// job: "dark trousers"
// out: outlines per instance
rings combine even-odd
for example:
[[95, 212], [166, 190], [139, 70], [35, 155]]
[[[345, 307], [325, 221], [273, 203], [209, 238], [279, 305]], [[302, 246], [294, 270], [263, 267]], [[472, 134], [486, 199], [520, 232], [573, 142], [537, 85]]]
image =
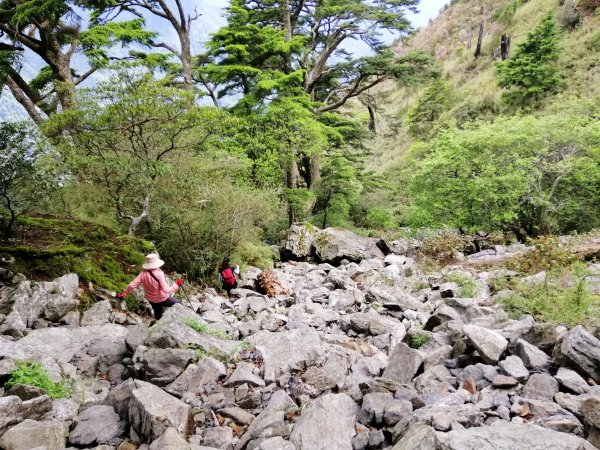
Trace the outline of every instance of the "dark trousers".
[[227, 293], [228, 297], [230, 297], [230, 294], [231, 290], [236, 289], [237, 289], [238, 286], [237, 281], [232, 285], [229, 285], [223, 284], [223, 288]]
[[175, 298], [171, 296], [162, 302], [157, 303], [149, 302], [154, 312], [154, 317], [155, 315], [156, 320], [158, 320], [162, 317], [163, 313], [164, 307], [170, 307], [174, 305], [174, 304], [178, 304], [182, 303]]

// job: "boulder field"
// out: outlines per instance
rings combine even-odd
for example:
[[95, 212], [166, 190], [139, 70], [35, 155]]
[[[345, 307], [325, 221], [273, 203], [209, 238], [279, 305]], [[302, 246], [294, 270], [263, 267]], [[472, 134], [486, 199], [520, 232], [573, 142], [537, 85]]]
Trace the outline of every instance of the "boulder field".
[[[444, 267], [439, 274], [423, 274], [411, 255], [415, 242], [399, 241], [390, 244], [336, 230], [310, 230], [298, 227], [291, 231], [281, 250], [285, 261], [269, 274], [271, 296], [262, 295], [260, 269], [248, 268], [229, 299], [209, 289], [167, 310], [157, 323], [123, 310], [105, 299], [80, 312], [77, 274], [69, 274], [50, 282], [35, 282], [11, 273], [9, 266], [0, 270], [0, 380], [4, 385], [21, 361], [38, 361], [52, 380], [66, 386], [69, 394], [57, 399], [41, 388], [19, 383], [0, 389], [0, 450], [93, 448], [99, 450], [290, 450], [541, 449], [592, 449], [600, 447], [600, 355], [600, 341], [581, 325], [571, 329], [535, 321], [530, 315], [511, 319], [496, 303], [488, 284], [496, 276], [508, 276], [504, 270], [478, 272], [468, 265]], [[460, 286], [443, 280], [451, 272], [471, 279], [475, 287], [472, 298], [462, 298]]]

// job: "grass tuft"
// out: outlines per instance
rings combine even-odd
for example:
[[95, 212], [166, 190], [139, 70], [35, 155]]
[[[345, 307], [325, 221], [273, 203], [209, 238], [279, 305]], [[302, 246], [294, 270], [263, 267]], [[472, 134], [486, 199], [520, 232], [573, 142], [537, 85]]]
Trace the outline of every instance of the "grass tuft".
[[63, 383], [56, 383], [51, 380], [50, 379], [46, 371], [39, 362], [16, 361], [17, 368], [11, 373], [11, 378], [5, 384], [6, 389], [16, 384], [23, 384], [37, 387], [42, 389], [48, 393], [53, 399], [66, 398], [71, 392]]

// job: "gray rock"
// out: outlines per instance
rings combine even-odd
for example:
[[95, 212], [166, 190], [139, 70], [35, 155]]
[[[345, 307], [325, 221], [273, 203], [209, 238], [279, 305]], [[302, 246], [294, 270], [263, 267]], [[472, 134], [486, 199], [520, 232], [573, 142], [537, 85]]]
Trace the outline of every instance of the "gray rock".
[[19, 423], [27, 418], [37, 420], [52, 409], [52, 401], [50, 397], [46, 395], [44, 396], [35, 398], [27, 401], [23, 401], [18, 397], [14, 396], [0, 397], [0, 436], [11, 426]]
[[558, 392], [559, 388], [558, 383], [553, 377], [545, 373], [533, 373], [530, 377], [523, 389], [522, 395], [527, 398], [541, 400], [551, 401], [554, 399], [554, 395]]
[[147, 337], [145, 343], [148, 347], [163, 348], [188, 348], [191, 346], [198, 348], [208, 354], [215, 355], [219, 357], [228, 358], [231, 353], [234, 352], [239, 344], [234, 341], [230, 340], [221, 339], [210, 334], [206, 334], [195, 331], [188, 323], [198, 322], [199, 323], [204, 323], [199, 316], [195, 314], [189, 309], [179, 304], [166, 309], [163, 316], [153, 327], [149, 328]]
[[584, 416], [585, 421], [589, 424], [597, 428], [600, 428], [600, 396], [591, 396], [582, 401], [579, 410], [580, 414]]
[[224, 417], [230, 418], [238, 424], [243, 425], [250, 425], [256, 417], [243, 409], [236, 407], [231, 407], [229, 408], [225, 408], [218, 410], [218, 413]]
[[302, 329], [293, 330], [274, 333], [267, 331], [261, 331], [246, 339], [251, 345], [255, 346], [258, 352], [262, 355], [264, 363], [264, 381], [271, 382], [277, 380], [281, 374], [287, 373], [291, 370], [304, 370], [310, 366], [323, 364], [325, 357], [325, 349], [317, 331]]
[[151, 348], [143, 352], [142, 362], [145, 372], [145, 380], [159, 386], [165, 386], [170, 383], [183, 372], [191, 360], [195, 359], [195, 351], [188, 349], [159, 349]]
[[296, 450], [296, 448], [291, 442], [285, 441], [281, 436], [277, 436], [265, 440], [261, 442], [261, 443], [256, 450]]
[[464, 429], [436, 434], [440, 444], [439, 448], [446, 450], [463, 450], [467, 449], [490, 450], [513, 450], [517, 449], [538, 450], [561, 450], [570, 449], [593, 450], [591, 446], [581, 438], [571, 435], [554, 431], [534, 425], [522, 425], [504, 422], [498, 422], [493, 426]]
[[438, 443], [437, 435], [435, 431], [432, 427], [422, 424], [418, 424], [409, 428], [400, 441], [398, 441], [392, 450], [431, 450], [439, 448]]
[[112, 406], [119, 416], [123, 419], [127, 419], [128, 417], [129, 404], [132, 391], [136, 388], [134, 379], [129, 379], [124, 382], [116, 386], [110, 391], [103, 404]]
[[195, 365], [191, 363], [184, 372], [175, 380], [164, 389], [174, 395], [181, 396], [186, 392], [201, 392], [205, 385], [213, 381], [216, 381], [226, 376], [226, 368], [221, 362], [209, 357], [205, 357]]
[[233, 439], [233, 432], [231, 428], [224, 426], [205, 429], [202, 435], [203, 437], [203, 445], [220, 449], [228, 449], [230, 444]]
[[97, 405], [84, 410], [80, 415], [79, 421], [74, 429], [69, 436], [69, 442], [74, 445], [83, 446], [106, 444], [112, 443], [114, 438], [121, 436], [125, 433], [126, 425], [120, 418], [112, 406], [102, 405]]
[[407, 383], [411, 381], [418, 371], [424, 360], [424, 354], [417, 350], [411, 348], [404, 343], [399, 343], [394, 349], [390, 356], [389, 362], [382, 376], [384, 378], [399, 383]]
[[18, 383], [11, 386], [4, 395], [11, 396], [16, 396], [24, 401], [28, 400], [45, 395], [47, 395], [47, 392], [40, 388], [33, 386]]
[[504, 360], [499, 362], [500, 368], [508, 375], [516, 379], [521, 382], [525, 382], [529, 376], [529, 372], [524, 365], [522, 360], [518, 356], [510, 355]]
[[287, 232], [285, 239], [282, 243], [283, 250], [287, 253], [292, 255], [297, 258], [304, 258], [311, 255], [312, 251], [312, 246], [316, 233], [317, 229], [303, 224], [293, 224]]
[[540, 349], [526, 341], [522, 339], [518, 339], [516, 347], [516, 354], [520, 357], [524, 364], [528, 369], [531, 369], [544, 366], [550, 361], [550, 357]]
[[192, 450], [190, 444], [178, 433], [176, 429], [168, 427], [161, 436], [157, 439], [150, 445], [149, 450]]
[[392, 426], [411, 414], [413, 410], [413, 405], [410, 401], [406, 400], [395, 400], [387, 405], [385, 409], [384, 416], [385, 423], [389, 426]]
[[577, 394], [583, 394], [589, 391], [590, 387], [580, 375], [576, 372], [567, 368], [561, 367], [557, 372], [555, 376], [559, 383], [567, 389]]
[[50, 282], [33, 283], [26, 280], [20, 282], [17, 286], [2, 303], [2, 312], [8, 313], [0, 328], [0, 334], [6, 334], [16, 337], [23, 337], [27, 329], [32, 327], [36, 320], [46, 314], [52, 320], [56, 320], [76, 307], [80, 303], [75, 299], [78, 283], [78, 277], [74, 274], [69, 274]]
[[313, 244], [317, 255], [320, 260], [328, 262], [336, 262], [345, 259], [352, 261], [360, 261], [364, 259], [384, 259], [384, 255], [377, 245], [380, 242], [376, 239], [361, 237], [347, 230], [328, 228], [324, 230], [319, 230]]
[[63, 422], [40, 422], [30, 419], [26, 419], [4, 433], [0, 439], [0, 448], [7, 450], [31, 450], [35, 449], [54, 450], [65, 450], [65, 437], [68, 432], [69, 426]]
[[484, 361], [489, 364], [496, 364], [499, 360], [501, 356], [508, 346], [508, 341], [501, 335], [498, 332], [475, 325], [463, 325], [463, 331], [467, 337], [476, 349]]
[[234, 371], [231, 375], [226, 381], [224, 385], [228, 387], [233, 387], [245, 384], [256, 387], [259, 386], [265, 386], [265, 383], [263, 379], [253, 373], [256, 367], [252, 364], [245, 362], [240, 362]]
[[180, 400], [170, 395], [158, 387], [146, 382], [135, 380], [135, 387], [131, 393], [128, 416], [129, 422], [135, 431], [149, 441], [152, 441], [159, 438], [168, 427], [173, 427], [180, 433], [184, 433], [188, 430], [191, 411], [191, 407]]
[[112, 306], [108, 300], [104, 300], [96, 303], [90, 308], [83, 313], [81, 320], [81, 326], [97, 325], [101, 325], [109, 322], [112, 312]]
[[368, 393], [363, 397], [361, 409], [358, 416], [358, 421], [365, 425], [369, 425], [372, 423], [379, 424], [383, 422], [384, 418], [384, 414], [387, 406], [392, 403], [394, 399], [391, 393], [381, 393], [378, 392], [374, 393]]
[[[272, 394], [265, 408], [248, 427], [246, 433], [241, 437], [240, 441], [236, 444], [235, 449], [239, 450], [243, 449], [250, 440], [267, 437], [271, 437], [272, 429], [284, 425], [284, 412], [297, 409], [297, 405], [282, 389]], [[264, 434], [269, 434], [269, 436], [264, 436]]]
[[358, 407], [352, 399], [344, 394], [327, 394], [310, 403], [297, 420], [290, 438], [291, 442], [295, 444], [298, 450], [353, 450], [352, 439], [355, 433], [354, 424], [358, 411]]
[[578, 325], [563, 336], [562, 341], [555, 349], [555, 359], [566, 362], [570, 366], [578, 371], [600, 383], [600, 340], [597, 339], [582, 326]]

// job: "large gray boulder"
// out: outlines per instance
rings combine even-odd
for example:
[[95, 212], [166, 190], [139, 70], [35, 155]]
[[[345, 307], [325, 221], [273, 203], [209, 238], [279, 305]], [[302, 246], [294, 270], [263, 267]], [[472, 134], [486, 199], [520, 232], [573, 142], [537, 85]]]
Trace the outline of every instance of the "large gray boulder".
[[95, 405], [83, 411], [80, 415], [79, 421], [69, 436], [69, 442], [74, 445], [81, 446], [85, 446], [115, 443], [114, 439], [125, 434], [126, 422], [122, 421], [112, 406], [102, 405]]
[[16, 337], [23, 337], [27, 329], [32, 327], [37, 318], [43, 317], [51, 321], [57, 320], [79, 305], [79, 301], [75, 298], [78, 285], [77, 275], [69, 274], [50, 282], [35, 283], [28, 280], [22, 281], [2, 303], [3, 310], [8, 313], [0, 328], [0, 334], [6, 334]]
[[582, 326], [578, 325], [564, 335], [560, 344], [555, 347], [554, 355], [557, 360], [566, 362], [570, 366], [579, 372], [593, 379], [596, 383], [600, 383], [600, 340], [596, 338]]
[[189, 429], [191, 417], [191, 407], [185, 403], [167, 393], [158, 387], [146, 382], [135, 380], [135, 387], [131, 393], [128, 416], [129, 422], [135, 431], [147, 441], [151, 442], [159, 438], [165, 431], [169, 427], [175, 428], [179, 433], [185, 434]]
[[528, 369], [532, 369], [544, 366], [549, 363], [550, 357], [540, 349], [526, 341], [522, 339], [518, 339], [516, 347], [516, 354], [520, 357], [524, 364]]
[[394, 349], [390, 357], [388, 365], [383, 373], [382, 377], [384, 378], [401, 384], [410, 382], [416, 374], [423, 363], [425, 356], [423, 353], [418, 350], [410, 348], [406, 343], [399, 343]]
[[436, 434], [439, 442], [438, 450], [463, 450], [467, 449], [486, 450], [513, 450], [517, 449], [538, 450], [594, 450], [594, 447], [584, 440], [576, 436], [551, 430], [534, 425], [524, 425], [505, 422], [499, 422], [493, 426], [464, 429]]
[[69, 428], [66, 423], [57, 421], [53, 422], [40, 422], [30, 419], [26, 419], [4, 433], [0, 439], [0, 448], [7, 450], [29, 450], [33, 449], [56, 450], [64, 450], [66, 438]]
[[290, 441], [295, 444], [298, 450], [353, 450], [352, 438], [355, 434], [354, 425], [359, 408], [351, 398], [344, 394], [327, 394], [310, 403], [298, 420], [290, 437]]
[[486, 363], [491, 364], [496, 364], [508, 346], [508, 341], [498, 332], [480, 326], [468, 324], [463, 326], [463, 331], [464, 333]]
[[347, 230], [332, 228], [328, 228], [323, 230], [318, 231], [316, 237], [313, 242], [315, 248], [316, 254], [321, 261], [335, 263], [345, 259], [352, 261], [360, 261], [364, 259], [384, 259], [385, 256], [378, 246], [381, 241], [373, 238], [367, 238], [359, 236]]
[[174, 381], [165, 388], [166, 391], [174, 395], [181, 396], [186, 392], [192, 392], [196, 393], [201, 392], [204, 386], [211, 382], [219, 379], [225, 377], [226, 373], [226, 368], [221, 362], [209, 357], [205, 357], [196, 364], [189, 365], [182, 374], [177, 377]]
[[15, 396], [0, 397], [0, 436], [11, 426], [19, 423], [27, 418], [37, 420], [52, 409], [52, 400], [47, 394], [27, 401], [22, 401], [19, 397]]
[[200, 317], [187, 308], [180, 304], [176, 304], [166, 310], [163, 316], [154, 326], [149, 329], [145, 343], [148, 347], [163, 348], [183, 348], [196, 347], [209, 354], [213, 354], [227, 358], [236, 349], [239, 344], [234, 341], [219, 338], [210, 334], [202, 333], [194, 330], [188, 323], [204, 323]]
[[282, 243], [282, 248], [287, 255], [296, 258], [301, 259], [311, 255], [313, 250], [313, 243], [318, 229], [305, 224], [293, 224], [287, 232], [284, 240]]
[[590, 387], [582, 377], [576, 372], [568, 368], [560, 367], [555, 376], [556, 380], [564, 387], [568, 390], [573, 392], [577, 394], [584, 394], [589, 391]]
[[125, 357], [127, 350], [125, 341], [128, 331], [124, 326], [112, 324], [99, 325], [73, 328], [67, 327], [55, 327], [32, 330], [24, 337], [15, 342], [8, 342], [0, 344], [0, 359], [25, 360], [32, 360], [39, 361], [48, 372], [51, 379], [56, 382], [61, 382], [64, 373], [76, 379], [78, 374], [77, 366], [83, 362], [92, 364], [94, 369], [101, 371], [108, 371], [109, 366], [121, 361]]
[[196, 356], [194, 351], [190, 349], [162, 349], [153, 348], [143, 351], [142, 362], [145, 372], [146, 381], [159, 386], [165, 386], [170, 383], [184, 371], [187, 366]]
[[180, 435], [176, 429], [169, 427], [165, 431], [159, 438], [152, 442], [148, 450], [191, 450], [190, 444]]
[[318, 332], [310, 329], [298, 329], [274, 333], [267, 331], [261, 331], [246, 339], [251, 345], [255, 346], [262, 356], [264, 364], [264, 380], [268, 382], [275, 381], [279, 376], [292, 370], [302, 371], [313, 365], [319, 365], [325, 361], [325, 349]]

